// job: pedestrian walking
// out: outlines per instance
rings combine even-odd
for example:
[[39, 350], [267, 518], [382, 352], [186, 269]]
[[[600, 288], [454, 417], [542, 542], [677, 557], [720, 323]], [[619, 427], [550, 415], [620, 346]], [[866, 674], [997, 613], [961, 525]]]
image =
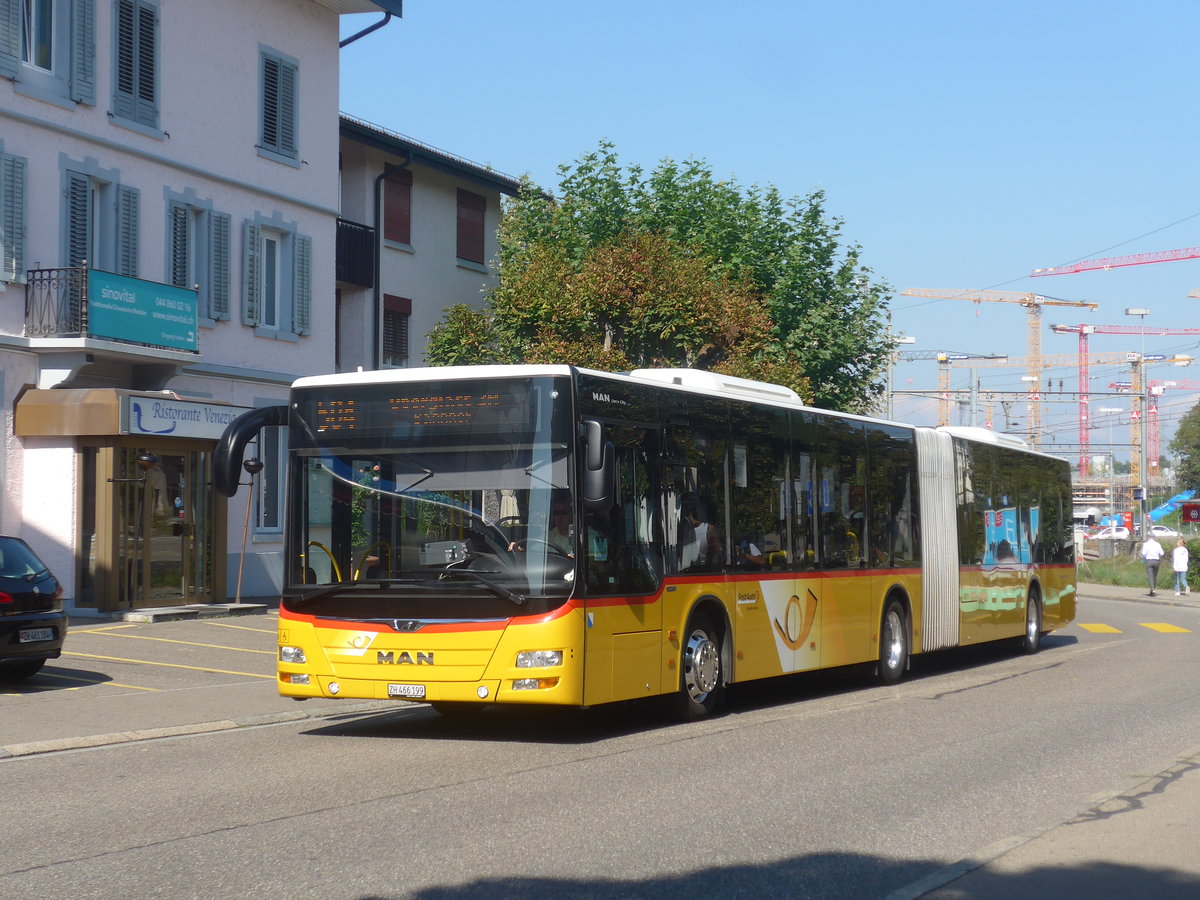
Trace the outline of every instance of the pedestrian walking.
[[1148, 537], [1142, 545], [1141, 556], [1144, 561], [1149, 583], [1149, 596], [1156, 596], [1157, 577], [1164, 550], [1160, 543], [1156, 540], [1152, 533], [1148, 533]]
[[1172, 567], [1174, 574], [1175, 596], [1185, 595], [1189, 593], [1189, 588], [1187, 582], [1187, 574], [1189, 562], [1189, 553], [1183, 537], [1179, 537], [1172, 552]]

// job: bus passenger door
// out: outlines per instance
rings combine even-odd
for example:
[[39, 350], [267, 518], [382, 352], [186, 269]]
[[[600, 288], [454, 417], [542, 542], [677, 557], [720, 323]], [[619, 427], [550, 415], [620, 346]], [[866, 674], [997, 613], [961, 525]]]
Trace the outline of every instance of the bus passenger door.
[[659, 594], [662, 566], [656, 509], [659, 475], [659, 432], [655, 429], [623, 425], [605, 425], [605, 437], [614, 443], [616, 468], [615, 503], [607, 512], [586, 512], [580, 543], [584, 558], [586, 630], [585, 639], [585, 704], [590, 704], [657, 695], [660, 691], [662, 642], [662, 606]]

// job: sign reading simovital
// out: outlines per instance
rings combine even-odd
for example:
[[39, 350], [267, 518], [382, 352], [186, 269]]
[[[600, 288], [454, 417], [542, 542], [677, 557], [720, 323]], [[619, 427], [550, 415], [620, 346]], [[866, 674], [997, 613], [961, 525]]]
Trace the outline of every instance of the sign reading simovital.
[[88, 271], [88, 336], [195, 352], [198, 351], [197, 296], [196, 291], [92, 269]]
[[218, 439], [222, 434], [226, 426], [242, 413], [249, 412], [250, 408], [203, 401], [180, 400], [165, 394], [162, 398], [133, 395], [123, 396], [121, 412], [121, 434], [185, 438]]

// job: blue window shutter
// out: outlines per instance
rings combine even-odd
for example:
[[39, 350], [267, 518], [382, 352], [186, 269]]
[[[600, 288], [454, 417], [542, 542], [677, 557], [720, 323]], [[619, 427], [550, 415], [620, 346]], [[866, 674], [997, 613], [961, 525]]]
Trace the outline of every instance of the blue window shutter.
[[96, 261], [88, 258], [91, 244], [91, 187], [90, 178], [76, 173], [67, 173], [67, 237], [66, 241], [68, 266], [79, 266], [84, 264], [95, 265]]
[[127, 186], [117, 186], [117, 274], [133, 277], [138, 277], [138, 205], [139, 195], [138, 190]]
[[170, 202], [169, 210], [170, 257], [168, 261], [170, 283], [176, 287], [189, 288], [193, 287], [189, 264], [191, 256], [190, 250], [192, 242], [190, 238], [190, 210], [188, 206], [175, 202]]
[[25, 158], [0, 154], [0, 280], [21, 282], [25, 281], [24, 253], [25, 177]]
[[158, 16], [156, 7], [142, 0], [117, 0], [116, 70], [114, 80], [114, 114], [149, 127], [158, 127], [157, 54], [157, 34]]
[[70, 94], [72, 100], [88, 105], [95, 105], [95, 0], [71, 0], [71, 39]]
[[265, 52], [262, 56], [262, 114], [261, 145], [266, 150], [293, 159], [297, 157], [297, 125], [296, 120], [298, 105], [298, 67], [293, 63]]
[[209, 217], [209, 316], [216, 320], [230, 320], [230, 240], [231, 220], [229, 214], [221, 213], [212, 213]]
[[20, 57], [21, 35], [21, 0], [0, 0], [0, 75], [11, 79], [16, 77]]
[[258, 325], [262, 286], [262, 268], [260, 234], [260, 228], [247, 219], [244, 230], [243, 265], [242, 320], [245, 325], [253, 326]]
[[311, 334], [311, 298], [312, 294], [311, 247], [312, 241], [310, 237], [298, 235], [294, 237], [294, 271], [293, 276], [294, 292], [293, 315], [293, 332], [305, 336]]

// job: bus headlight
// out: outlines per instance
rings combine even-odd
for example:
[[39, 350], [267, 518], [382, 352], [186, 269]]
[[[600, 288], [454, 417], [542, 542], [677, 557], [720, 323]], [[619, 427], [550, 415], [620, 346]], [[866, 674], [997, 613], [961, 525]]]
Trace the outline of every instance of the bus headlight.
[[517, 654], [516, 664], [517, 668], [540, 668], [561, 666], [563, 661], [563, 652], [559, 650], [538, 650], [534, 651], [522, 651]]
[[280, 662], [289, 663], [306, 663], [306, 658], [303, 649], [299, 647], [291, 646], [279, 646], [279, 658]]
[[525, 679], [517, 679], [512, 682], [512, 690], [516, 691], [527, 690], [538, 690], [556, 687], [559, 682], [559, 677], [535, 679], [533, 678]]

